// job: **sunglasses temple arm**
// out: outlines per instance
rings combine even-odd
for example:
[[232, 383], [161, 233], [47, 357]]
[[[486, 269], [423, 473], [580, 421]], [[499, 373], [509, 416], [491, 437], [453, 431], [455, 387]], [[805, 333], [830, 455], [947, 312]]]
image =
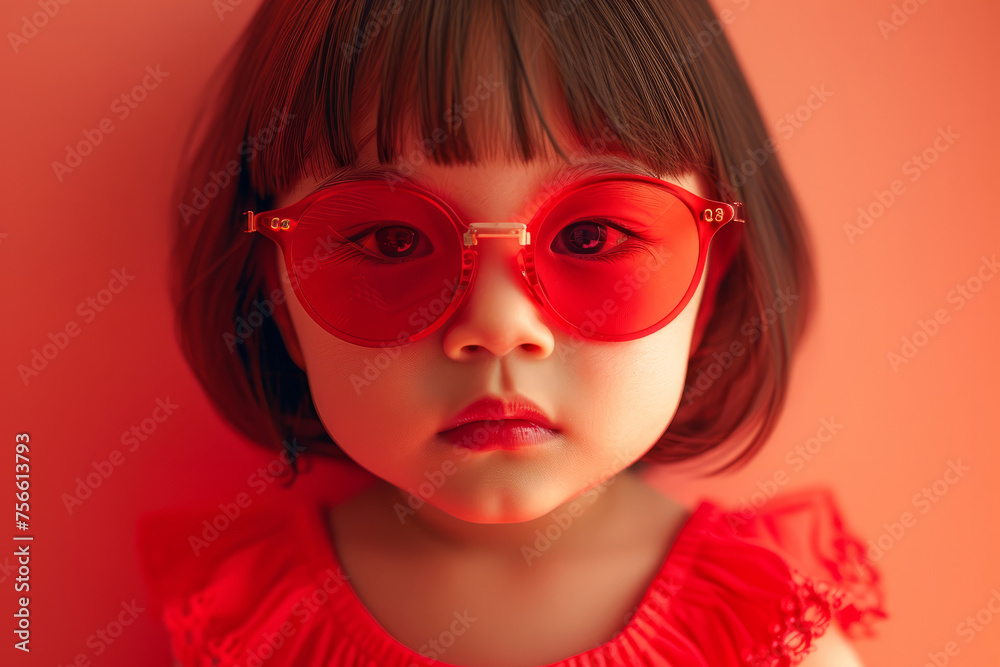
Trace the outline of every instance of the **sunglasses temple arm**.
[[745, 209], [743, 203], [738, 201], [732, 203], [734, 211], [733, 222], [745, 223]]

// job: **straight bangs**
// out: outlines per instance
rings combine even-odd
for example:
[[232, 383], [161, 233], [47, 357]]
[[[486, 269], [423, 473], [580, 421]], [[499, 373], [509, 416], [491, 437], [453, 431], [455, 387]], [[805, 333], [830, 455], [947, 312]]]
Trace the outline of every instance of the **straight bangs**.
[[[804, 328], [812, 286], [811, 265], [798, 208], [774, 154], [747, 174], [746, 157], [771, 142], [754, 100], [715, 15], [706, 0], [566, 0], [306, 1], [265, 0], [213, 79], [178, 180], [172, 288], [180, 347], [221, 415], [253, 441], [290, 452], [293, 474], [297, 438], [319, 453], [343, 456], [317, 417], [304, 372], [291, 361], [274, 320], [287, 315], [284, 305], [275, 302], [257, 325], [245, 325], [262, 300], [271, 301], [278, 283], [272, 248], [242, 231], [244, 210], [266, 210], [304, 176], [324, 178], [357, 165], [361, 148], [374, 139], [379, 163], [412, 169], [428, 158], [437, 164], [473, 164], [485, 160], [526, 161], [555, 154], [568, 161], [599, 153], [638, 162], [650, 172], [668, 177], [697, 171], [715, 188], [714, 198], [745, 202], [746, 228], [722, 229], [716, 237], [742, 238], [729, 272], [705, 286], [704, 299], [715, 303], [705, 335], [692, 348], [688, 379], [740, 336], [740, 325], [763, 311], [781, 288], [794, 290], [798, 299], [720, 378], [681, 405], [669, 428], [643, 461], [680, 462], [711, 451], [742, 429], [755, 432], [748, 447], [720, 470], [750, 457], [772, 429], [784, 399], [793, 346]], [[708, 45], [699, 37], [714, 25]]]
[[[274, 140], [261, 142], [257, 158], [249, 164], [251, 188], [261, 197], [272, 196], [287, 189], [305, 174], [324, 175], [355, 164], [362, 140], [375, 139], [379, 163], [416, 165], [428, 158], [438, 164], [470, 164], [485, 160], [528, 161], [540, 156], [601, 153], [636, 161], [655, 174], [676, 175], [689, 171], [710, 172], [713, 154], [708, 121], [681, 55], [686, 52], [683, 34], [697, 27], [697, 16], [678, 14], [669, 22], [656, 22], [656, 14], [636, 15], [608, 2], [497, 2], [376, 0], [367, 2], [307, 2], [291, 13], [279, 2], [266, 3], [262, 10], [272, 22], [256, 21], [250, 43], [269, 44], [248, 54], [255, 60], [244, 86], [247, 137], [265, 137], [273, 133], [276, 116], [288, 117]], [[540, 105], [543, 96], [555, 94], [559, 105], [558, 118], [547, 118]], [[550, 123], [562, 122], [576, 146], [560, 146]], [[543, 81], [560, 87], [556, 91], [541, 86], [537, 72], [555, 75]], [[375, 118], [374, 127], [361, 127], [364, 118]]]

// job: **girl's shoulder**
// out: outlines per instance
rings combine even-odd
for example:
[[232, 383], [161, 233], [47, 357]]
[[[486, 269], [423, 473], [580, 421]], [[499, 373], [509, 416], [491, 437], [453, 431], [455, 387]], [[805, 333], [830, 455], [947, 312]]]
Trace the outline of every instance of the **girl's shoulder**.
[[[175, 657], [184, 665], [239, 665], [259, 663], [251, 655], [272, 652], [295, 636], [306, 636], [310, 627], [330, 616], [329, 602], [346, 579], [320, 529], [321, 505], [307, 501], [242, 494], [222, 503], [183, 506], [146, 513], [137, 522], [136, 547], [142, 574], [149, 594], [149, 604], [168, 629]], [[293, 661], [268, 664], [302, 664]]]
[[[728, 507], [702, 499], [674, 538], [665, 561], [623, 629], [609, 642], [555, 664], [561, 667], [579, 667], [638, 664], [797, 665], [834, 621], [850, 636], [873, 635], [872, 622], [885, 617], [880, 577], [859, 539], [847, 528], [831, 491], [817, 487], [777, 495], [759, 507]], [[153, 605], [170, 631], [175, 654], [184, 665], [219, 664], [253, 664], [262, 658], [268, 665], [444, 665], [396, 641], [371, 617], [354, 592], [332, 545], [326, 506], [256, 499], [245, 507], [237, 499], [230, 503], [176, 509], [144, 515], [138, 527], [138, 550]]]

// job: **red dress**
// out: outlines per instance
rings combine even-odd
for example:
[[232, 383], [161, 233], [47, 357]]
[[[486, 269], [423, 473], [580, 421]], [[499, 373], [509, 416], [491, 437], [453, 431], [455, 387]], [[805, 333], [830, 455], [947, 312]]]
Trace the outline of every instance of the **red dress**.
[[[834, 620], [851, 636], [870, 634], [872, 621], [885, 617], [879, 575], [866, 557], [862, 543], [844, 527], [832, 494], [822, 487], [776, 495], [758, 510], [725, 510], [709, 500], [701, 500], [676, 537], [664, 562], [625, 628], [611, 640], [595, 648], [551, 664], [558, 667], [674, 667], [781, 666], [798, 664], [810, 650], [812, 643]], [[271, 507], [259, 500], [230, 521], [219, 507], [163, 511], [145, 516], [140, 520], [138, 548], [154, 611], [160, 614], [171, 636], [174, 653], [184, 666], [297, 667], [398, 667], [450, 665], [413, 651], [390, 636], [365, 609], [340, 569], [322, 505]], [[213, 520], [222, 530], [211, 532]]]

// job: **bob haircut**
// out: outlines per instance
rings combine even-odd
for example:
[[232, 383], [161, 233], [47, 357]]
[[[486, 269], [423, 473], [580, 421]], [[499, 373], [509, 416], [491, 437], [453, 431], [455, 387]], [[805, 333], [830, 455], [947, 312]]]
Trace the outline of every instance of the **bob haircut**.
[[320, 174], [353, 165], [359, 154], [351, 132], [360, 114], [375, 113], [378, 161], [391, 165], [399, 156], [400, 133], [412, 128], [425, 146], [434, 134], [430, 157], [437, 164], [475, 163], [477, 147], [462, 124], [440, 122], [471, 91], [469, 67], [481, 29], [496, 41], [511, 130], [491, 143], [527, 161], [540, 152], [541, 139], [530, 120], [537, 119], [561, 156], [525, 71], [526, 48], [540, 48], [556, 67], [576, 137], [667, 175], [697, 170], [717, 189], [717, 198], [745, 203], [746, 225], [729, 224], [717, 233], [711, 250], [728, 235], [742, 235], [723, 274], [709, 276], [696, 330], [687, 371], [688, 386], [670, 426], [639, 463], [675, 463], [733, 449], [720, 444], [741, 440], [736, 455], [708, 475], [747, 463], [773, 430], [785, 400], [793, 352], [802, 337], [813, 300], [813, 270], [802, 218], [752, 94], [718, 20], [706, 0], [357, 0], [265, 0], [210, 82], [200, 119], [191, 127], [173, 204], [178, 207], [172, 257], [171, 292], [181, 350], [218, 412], [251, 440], [280, 452], [295, 478], [301, 438], [310, 451], [346, 458], [321, 423], [310, 394], [307, 376], [290, 358], [275, 320], [288, 321], [270, 242], [245, 233], [243, 211], [272, 209], [276, 197], [313, 168]]

